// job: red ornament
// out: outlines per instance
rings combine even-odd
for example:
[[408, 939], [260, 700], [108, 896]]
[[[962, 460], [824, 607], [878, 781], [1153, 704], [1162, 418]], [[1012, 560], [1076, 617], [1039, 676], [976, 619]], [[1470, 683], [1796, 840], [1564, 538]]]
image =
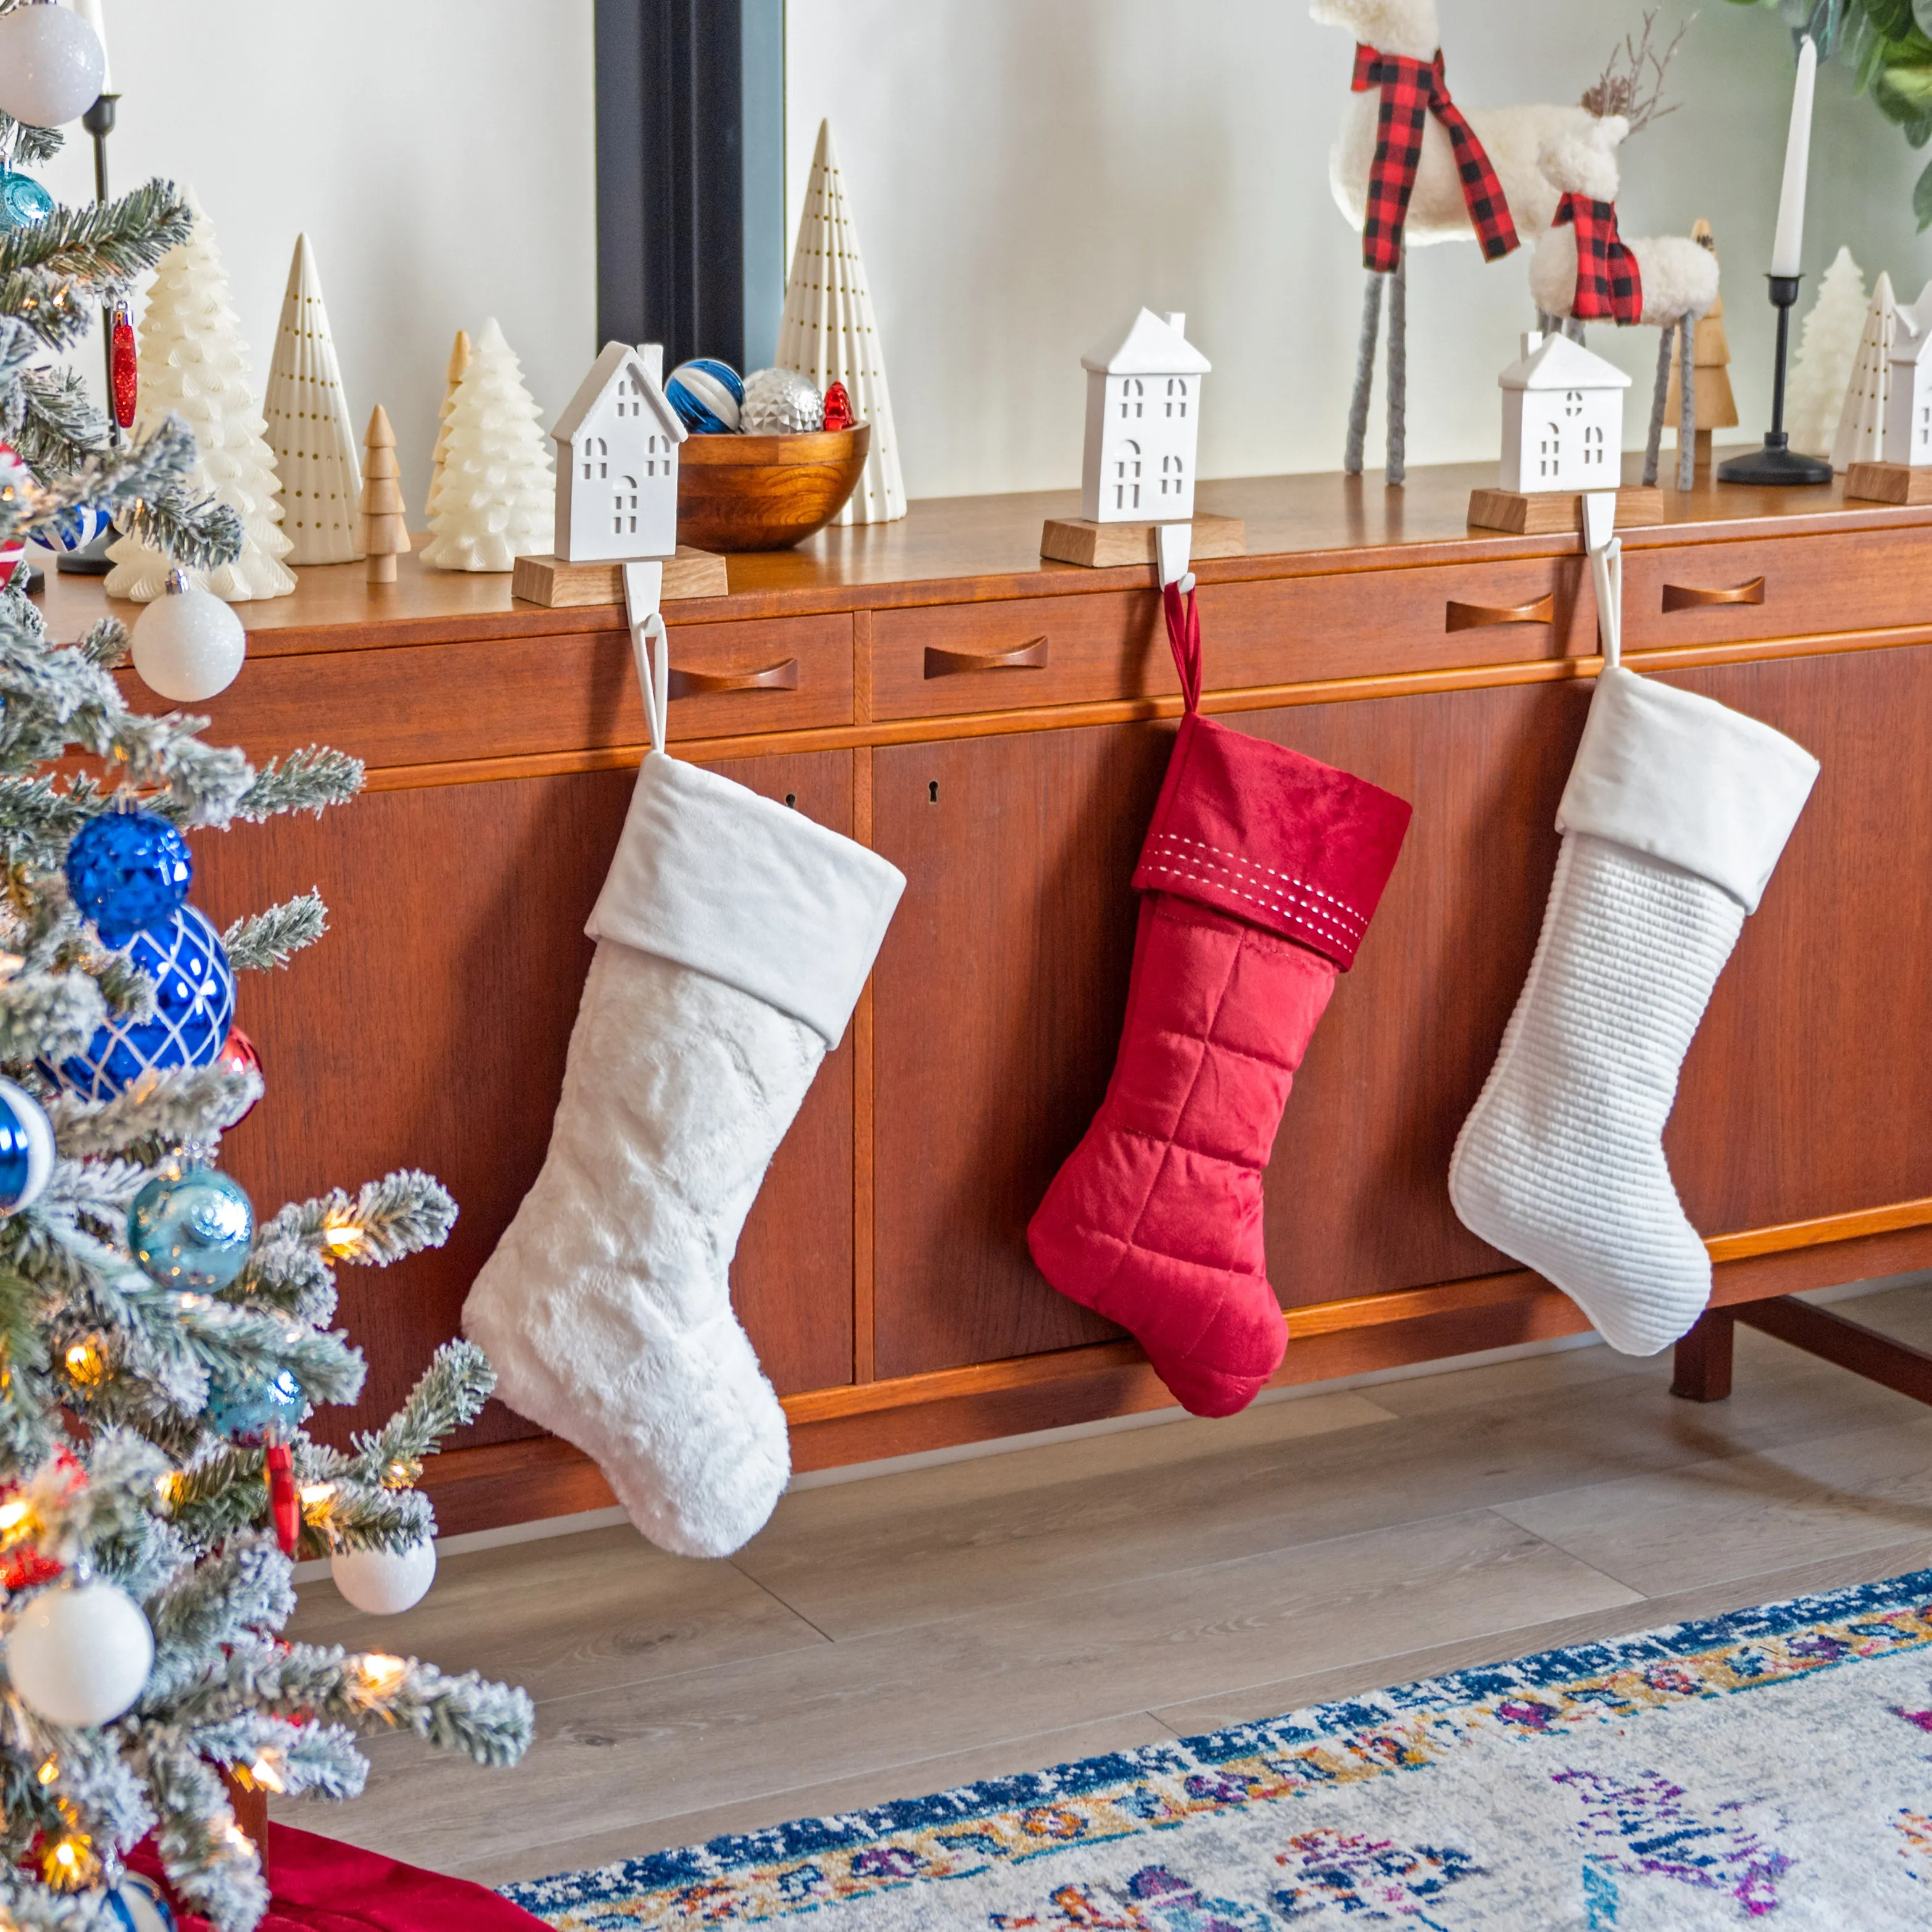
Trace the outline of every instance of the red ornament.
[[278, 1540], [285, 1556], [294, 1556], [302, 1529], [300, 1504], [293, 1475], [292, 1454], [286, 1443], [275, 1441], [269, 1444], [265, 1454], [265, 1472], [270, 1491], [272, 1514]]
[[[19, 504], [21, 493], [32, 482], [30, 473], [12, 445], [0, 440], [0, 503], [12, 511]], [[22, 560], [27, 542], [23, 526], [0, 542], [0, 586], [10, 581], [15, 567]]]
[[135, 334], [126, 304], [116, 305], [110, 332], [110, 362], [114, 420], [119, 428], [127, 430], [134, 426], [138, 397], [138, 368]]
[[[253, 1072], [260, 1076], [262, 1070], [259, 1054], [249, 1036], [237, 1026], [232, 1028], [214, 1064], [233, 1073]], [[231, 1126], [237, 1125], [251, 1112], [259, 1101], [253, 1101]]]
[[855, 421], [848, 392], [842, 382], [835, 380], [828, 386], [824, 396], [824, 428], [828, 431], [850, 430]]

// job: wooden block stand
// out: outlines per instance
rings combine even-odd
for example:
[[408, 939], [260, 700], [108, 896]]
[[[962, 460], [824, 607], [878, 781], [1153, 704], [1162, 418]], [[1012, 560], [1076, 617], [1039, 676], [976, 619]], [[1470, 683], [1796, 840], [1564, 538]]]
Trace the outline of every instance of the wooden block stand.
[[[1543, 536], [1564, 534], [1582, 530], [1582, 494], [1567, 492], [1523, 493], [1484, 488], [1472, 492], [1467, 520], [1470, 528], [1502, 531], [1518, 535]], [[1630, 486], [1617, 490], [1616, 528], [1656, 526], [1666, 521], [1662, 489], [1655, 486]]]
[[[1046, 559], [1090, 568], [1102, 568], [1156, 562], [1156, 523], [1100, 523], [1083, 519], [1048, 519], [1043, 526], [1040, 555]], [[1191, 559], [1195, 561], [1246, 555], [1246, 526], [1241, 518], [1201, 513], [1192, 520]]]
[[[548, 554], [515, 558], [512, 581], [512, 596], [518, 599], [554, 608], [621, 604], [624, 598], [622, 562], [569, 562]], [[662, 594], [664, 600], [723, 596], [729, 594], [727, 562], [723, 556], [680, 544], [672, 557], [664, 560]]]
[[1898, 506], [1920, 506], [1932, 504], [1932, 466], [1913, 466], [1895, 463], [1853, 463], [1848, 470], [1845, 492], [1846, 497]]

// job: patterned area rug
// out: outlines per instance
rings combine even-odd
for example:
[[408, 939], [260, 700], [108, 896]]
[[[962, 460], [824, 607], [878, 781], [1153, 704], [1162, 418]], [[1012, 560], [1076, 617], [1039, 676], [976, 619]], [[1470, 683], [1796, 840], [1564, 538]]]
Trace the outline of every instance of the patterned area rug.
[[764, 1924], [812, 1916], [812, 1932], [894, 1932], [971, 1927], [988, 1932], [1249, 1932], [1397, 1927], [1403, 1932], [1682, 1932], [1754, 1923], [1848, 1932], [1932, 1928], [1932, 1570], [1604, 1643], [1558, 1650], [1194, 1738], [838, 1816], [812, 1820], [510, 1888], [511, 1898], [564, 1932]]

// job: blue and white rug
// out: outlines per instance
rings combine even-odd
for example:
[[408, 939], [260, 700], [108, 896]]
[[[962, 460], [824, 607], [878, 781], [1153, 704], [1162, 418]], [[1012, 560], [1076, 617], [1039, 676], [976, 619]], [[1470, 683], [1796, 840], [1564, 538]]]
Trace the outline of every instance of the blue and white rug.
[[968, 1927], [988, 1932], [1690, 1932], [1766, 1922], [1777, 1932], [1932, 1928], [1932, 1570], [1609, 1642], [1558, 1650], [1200, 1736], [838, 1816], [808, 1820], [509, 1888], [510, 1897], [563, 1932], [755, 1924], [812, 1916], [814, 1932], [896, 1932]]

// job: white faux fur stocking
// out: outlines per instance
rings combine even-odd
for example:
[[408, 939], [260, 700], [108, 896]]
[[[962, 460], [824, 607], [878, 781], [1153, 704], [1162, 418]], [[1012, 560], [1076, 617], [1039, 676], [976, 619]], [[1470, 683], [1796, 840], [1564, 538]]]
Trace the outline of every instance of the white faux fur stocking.
[[653, 752], [645, 758], [615, 860], [587, 929], [598, 943], [571, 1043], [565, 1084], [544, 1168], [469, 1295], [463, 1325], [490, 1358], [506, 1402], [593, 1456], [640, 1532], [681, 1555], [721, 1556], [744, 1544], [766, 1521], [790, 1474], [785, 1418], [730, 1304], [728, 1273], [745, 1216], [821, 1060], [842, 1036], [905, 882], [877, 854], [728, 780]]
[[1564, 837], [1535, 957], [1489, 1079], [1457, 1139], [1448, 1183], [1455, 1209], [1468, 1228], [1569, 1293], [1613, 1347], [1634, 1355], [1654, 1353], [1682, 1335], [1708, 1304], [1712, 1276], [1708, 1253], [1680, 1207], [1660, 1145], [1684, 1057], [1747, 914], [1754, 910], [1816, 776], [1816, 760], [1780, 733], [1708, 700], [1612, 668], [1602, 674], [1557, 820]]

